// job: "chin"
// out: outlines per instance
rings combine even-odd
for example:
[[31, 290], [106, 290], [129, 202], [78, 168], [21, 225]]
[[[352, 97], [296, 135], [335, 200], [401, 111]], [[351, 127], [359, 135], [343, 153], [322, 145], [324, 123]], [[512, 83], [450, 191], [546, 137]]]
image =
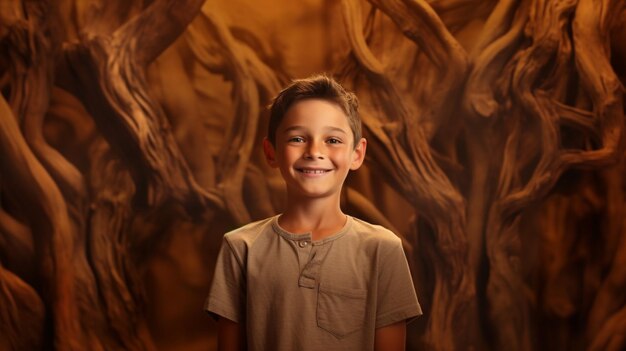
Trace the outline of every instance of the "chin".
[[327, 198], [335, 196], [335, 192], [331, 190], [321, 190], [319, 191], [302, 191], [301, 194], [302, 196], [313, 199]]

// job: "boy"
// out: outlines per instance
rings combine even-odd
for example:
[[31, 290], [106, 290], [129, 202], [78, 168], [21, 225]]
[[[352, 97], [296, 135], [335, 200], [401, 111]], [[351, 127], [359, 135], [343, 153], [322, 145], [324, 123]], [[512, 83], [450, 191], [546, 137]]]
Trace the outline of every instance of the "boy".
[[252, 223], [226, 234], [218, 257], [212, 287], [204, 308], [218, 319], [218, 350], [224, 350], [355, 350], [405, 350], [406, 320], [421, 314], [400, 239], [387, 229], [345, 215], [340, 208], [341, 189], [349, 171], [358, 169], [364, 161], [367, 141], [361, 137], [361, 127], [356, 96], [346, 91], [335, 81], [325, 76], [317, 76], [296, 81], [279, 93], [272, 103], [268, 134], [262, 145], [269, 165], [279, 169], [287, 187], [287, 209], [280, 215]]

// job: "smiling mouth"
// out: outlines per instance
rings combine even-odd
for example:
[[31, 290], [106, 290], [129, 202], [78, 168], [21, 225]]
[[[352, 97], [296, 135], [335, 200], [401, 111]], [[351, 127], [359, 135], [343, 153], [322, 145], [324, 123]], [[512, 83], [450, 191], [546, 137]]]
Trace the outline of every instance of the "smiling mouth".
[[311, 169], [297, 168], [296, 170], [301, 173], [308, 174], [324, 174], [329, 172], [332, 170], [318, 169]]

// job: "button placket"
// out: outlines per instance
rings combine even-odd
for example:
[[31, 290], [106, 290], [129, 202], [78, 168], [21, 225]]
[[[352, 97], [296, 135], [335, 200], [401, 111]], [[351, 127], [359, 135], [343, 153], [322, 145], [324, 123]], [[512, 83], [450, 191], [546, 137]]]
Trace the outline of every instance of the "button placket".
[[314, 247], [312, 246], [309, 238], [302, 238], [300, 239], [292, 240], [291, 243], [295, 253], [298, 259], [299, 267], [299, 271], [301, 272], [309, 261], [310, 260], [311, 250]]
[[312, 252], [309, 261], [301, 272], [299, 280], [299, 286], [302, 287], [311, 289], [315, 288], [317, 282], [319, 277], [320, 268], [333, 243], [331, 242], [326, 244], [320, 245], [311, 246]]

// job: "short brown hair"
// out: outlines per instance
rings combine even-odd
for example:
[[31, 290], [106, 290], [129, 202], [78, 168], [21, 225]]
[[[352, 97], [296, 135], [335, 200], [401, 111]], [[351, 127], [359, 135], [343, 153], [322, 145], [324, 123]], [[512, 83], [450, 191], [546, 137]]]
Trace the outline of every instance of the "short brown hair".
[[325, 75], [316, 75], [308, 78], [295, 80], [285, 88], [274, 98], [270, 107], [270, 116], [267, 137], [270, 142], [275, 146], [276, 134], [279, 125], [289, 108], [296, 102], [307, 99], [321, 99], [336, 103], [346, 115], [354, 137], [354, 142], [353, 147], [355, 147], [361, 138], [362, 133], [361, 120], [358, 111], [358, 100], [355, 94], [347, 91], [337, 82], [333, 79]]

